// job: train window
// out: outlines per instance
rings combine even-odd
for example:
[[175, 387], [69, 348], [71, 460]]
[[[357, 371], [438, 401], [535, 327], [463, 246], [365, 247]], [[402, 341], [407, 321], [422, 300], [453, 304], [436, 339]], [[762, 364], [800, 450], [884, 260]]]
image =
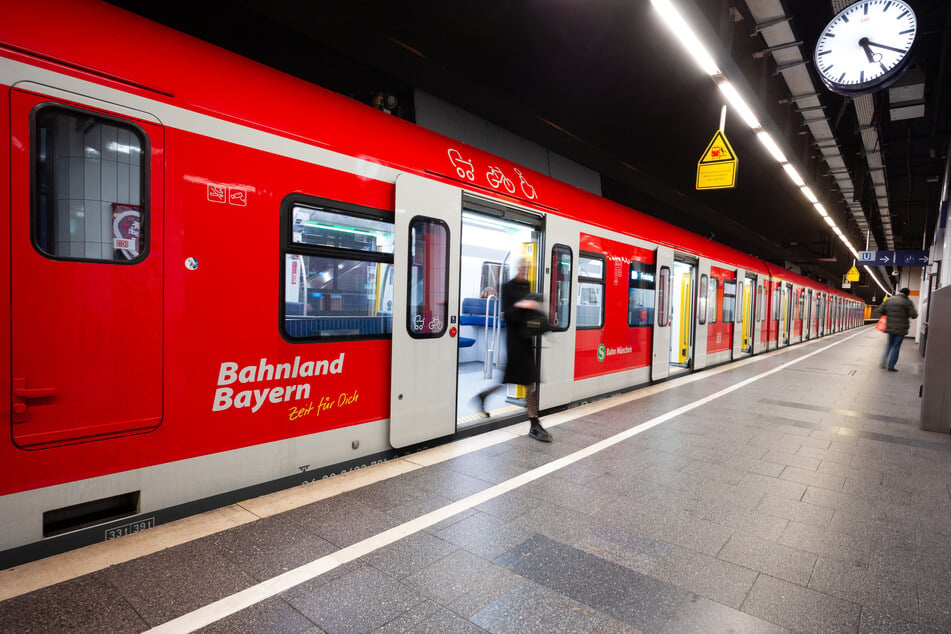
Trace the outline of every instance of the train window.
[[662, 327], [667, 326], [669, 321], [668, 308], [668, 298], [671, 281], [670, 268], [666, 266], [662, 266], [659, 273], [658, 295], [656, 308], [657, 316], [657, 326]]
[[581, 253], [579, 257], [579, 285], [577, 301], [577, 328], [582, 329], [602, 328], [604, 320], [605, 261], [603, 256]]
[[700, 289], [696, 292], [700, 300], [697, 310], [697, 321], [702, 324], [707, 323], [707, 304], [710, 300], [708, 295], [710, 283], [706, 273], [700, 276]]
[[772, 310], [772, 320], [777, 321], [780, 316], [780, 300], [781, 294], [780, 287], [778, 284], [774, 289], [773, 295], [774, 294]]
[[283, 311], [282, 320], [284, 334], [289, 340], [322, 341], [333, 339], [367, 339], [388, 337], [392, 334], [394, 224], [383, 219], [382, 212], [333, 202], [294, 196], [285, 200], [285, 209], [282, 300]]
[[82, 111], [53, 107], [43, 107], [35, 112], [33, 137], [34, 149], [32, 183], [33, 187], [31, 229], [33, 242], [39, 251], [51, 257], [122, 263], [140, 262], [148, 252], [147, 166], [148, 146], [145, 132], [132, 124]]
[[409, 284], [406, 328], [413, 338], [430, 338], [442, 336], [447, 327], [448, 317], [448, 290], [449, 280], [448, 227], [443, 221], [431, 218], [417, 217], [410, 222]]
[[552, 249], [552, 265], [549, 314], [552, 331], [563, 331], [568, 329], [570, 321], [570, 309], [572, 266], [572, 253], [569, 247], [562, 245], [554, 245]]
[[765, 315], [764, 288], [758, 284], [757, 289], [757, 321], [761, 321], [764, 319]]
[[717, 303], [718, 299], [719, 283], [719, 278], [711, 276], [708, 291], [708, 323], [712, 324], [717, 323], [718, 309]]
[[732, 280], [724, 280], [723, 289], [722, 322], [728, 323], [734, 320], [735, 311], [736, 283]]
[[653, 265], [631, 260], [629, 270], [629, 290], [628, 325], [632, 327], [643, 326], [651, 326], [653, 322], [655, 287], [655, 270]]

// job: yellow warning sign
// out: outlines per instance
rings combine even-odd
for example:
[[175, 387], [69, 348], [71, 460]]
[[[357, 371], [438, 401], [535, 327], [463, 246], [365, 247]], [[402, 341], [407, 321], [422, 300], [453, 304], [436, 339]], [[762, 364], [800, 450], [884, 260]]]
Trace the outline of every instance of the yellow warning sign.
[[847, 281], [851, 282], [855, 282], [859, 281], [860, 277], [860, 273], [854, 264], [849, 270], [846, 275]]
[[735, 187], [738, 158], [722, 130], [717, 130], [698, 162], [696, 189], [700, 190], [705, 189], [730, 188]]

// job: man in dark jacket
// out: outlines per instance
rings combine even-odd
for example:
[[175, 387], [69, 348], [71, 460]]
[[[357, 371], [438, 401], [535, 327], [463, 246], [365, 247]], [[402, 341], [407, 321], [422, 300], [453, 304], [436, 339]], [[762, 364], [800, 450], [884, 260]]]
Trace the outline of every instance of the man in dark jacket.
[[905, 336], [909, 330], [911, 319], [917, 318], [918, 314], [912, 301], [908, 298], [909, 288], [902, 288], [898, 294], [888, 299], [875, 310], [875, 315], [886, 315], [886, 321], [885, 333], [888, 337], [883, 355], [879, 366], [890, 371], [897, 371], [894, 366], [897, 362], [901, 345]]
[[[541, 426], [538, 416], [539, 401], [537, 387], [539, 377], [534, 346], [536, 336], [550, 329], [547, 321], [539, 310], [539, 296], [530, 293], [530, 284], [527, 278], [530, 263], [524, 259], [519, 262], [518, 275], [501, 286], [501, 306], [505, 322], [507, 360], [502, 384], [514, 384], [524, 386], [526, 391], [525, 399], [530, 421], [529, 436], [543, 442], [551, 442], [552, 438], [551, 434]], [[502, 385], [497, 385], [476, 395], [485, 416], [485, 399]]]

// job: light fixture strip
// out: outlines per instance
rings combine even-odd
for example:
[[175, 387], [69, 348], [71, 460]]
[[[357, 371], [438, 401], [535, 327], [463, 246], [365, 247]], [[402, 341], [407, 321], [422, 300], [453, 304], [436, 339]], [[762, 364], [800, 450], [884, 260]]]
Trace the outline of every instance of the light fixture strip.
[[[796, 169], [787, 159], [782, 150], [769, 133], [765, 131], [752, 109], [725, 76], [716, 63], [713, 57], [674, 5], [671, 0], [651, 0], [652, 4], [663, 19], [664, 23], [704, 73], [708, 74], [743, 120], [753, 131], [772, 157], [781, 165], [788, 176], [799, 188], [808, 201], [812, 203], [820, 217], [830, 226], [843, 244], [857, 257], [857, 253], [846, 236], [835, 223]], [[832, 141], [831, 145], [818, 147], [838, 147], [834, 137], [830, 139], [817, 139], [817, 141]]]

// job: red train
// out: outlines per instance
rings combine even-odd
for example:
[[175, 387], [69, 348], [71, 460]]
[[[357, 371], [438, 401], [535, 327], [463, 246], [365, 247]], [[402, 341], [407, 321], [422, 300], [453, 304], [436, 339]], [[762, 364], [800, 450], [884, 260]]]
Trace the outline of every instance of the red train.
[[541, 408], [549, 410], [861, 325], [863, 305], [855, 298], [560, 182], [195, 40], [101, 2], [5, 3], [0, 10], [0, 71], [3, 89], [2, 199], [10, 201], [0, 240], [11, 248], [0, 267], [3, 379], [12, 389], [1, 420], [8, 433], [0, 448], [0, 562], [9, 565], [74, 546], [137, 531], [196, 511], [367, 464], [460, 433], [524, 418], [517, 392], [500, 395], [487, 422], [470, 407], [471, 396], [505, 364], [497, 290], [515, 259], [530, 258], [532, 284], [547, 297], [554, 331], [544, 336]]

